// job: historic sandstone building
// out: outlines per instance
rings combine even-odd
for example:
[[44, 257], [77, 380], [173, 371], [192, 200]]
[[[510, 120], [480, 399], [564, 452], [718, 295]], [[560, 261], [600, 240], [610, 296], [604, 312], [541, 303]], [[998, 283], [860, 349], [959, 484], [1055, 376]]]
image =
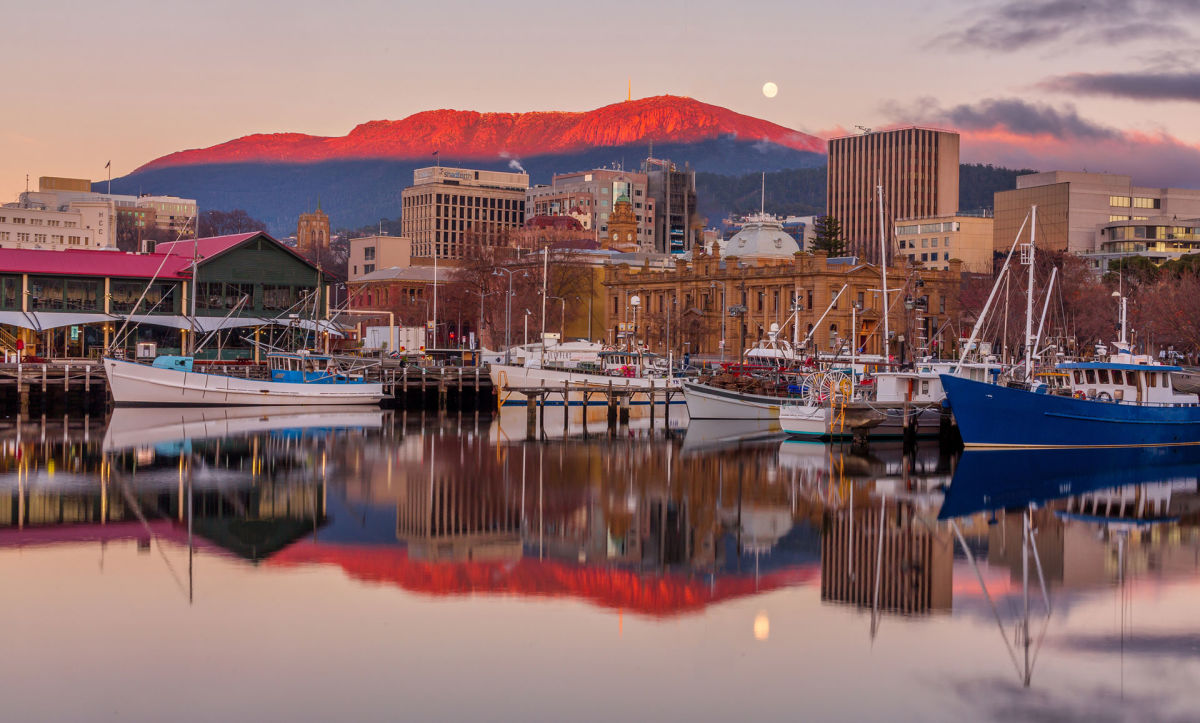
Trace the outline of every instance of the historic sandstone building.
[[[859, 262], [855, 257], [829, 259], [822, 253], [793, 253], [789, 259], [776, 256], [721, 257], [717, 246], [711, 254], [697, 253], [693, 261], [677, 260], [673, 271], [659, 272], [624, 264], [607, 268], [604, 284], [607, 290], [605, 342], [623, 346], [635, 339], [652, 351], [666, 353], [669, 344], [671, 351], [735, 359], [742, 349], [753, 345], [777, 324], [784, 339], [812, 337], [808, 349], [813, 353], [849, 352], [851, 339], [856, 339], [859, 354], [882, 354], [882, 310], [881, 277], [878, 266]], [[958, 295], [962, 263], [952, 259], [949, 270], [935, 270], [900, 264], [889, 268], [891, 354], [898, 358], [945, 351], [958, 336]], [[824, 319], [819, 319], [844, 285], [845, 291]], [[798, 331], [787, 319], [798, 308]], [[640, 297], [636, 310], [630, 300]]]

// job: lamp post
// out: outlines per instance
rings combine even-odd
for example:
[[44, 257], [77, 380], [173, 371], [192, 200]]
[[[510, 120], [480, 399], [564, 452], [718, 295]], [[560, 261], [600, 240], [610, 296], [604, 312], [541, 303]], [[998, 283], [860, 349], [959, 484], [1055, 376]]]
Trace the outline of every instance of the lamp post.
[[525, 309], [524, 326], [524, 345], [527, 346], [528, 344], [528, 326], [529, 318], [532, 313], [528, 308]]
[[495, 270], [493, 274], [498, 275], [502, 272], [508, 274], [508, 293], [506, 298], [505, 349], [505, 364], [511, 364], [511, 346], [510, 339], [511, 317], [511, 302], [513, 293], [512, 288], [512, 278], [513, 270], [501, 267]]
[[629, 302], [633, 312], [633, 328], [632, 333], [634, 346], [640, 356], [640, 344], [638, 343], [637, 332], [638, 331], [637, 316], [638, 307], [640, 306], [641, 300], [639, 296], [635, 294], [630, 298]]
[[547, 299], [552, 299], [559, 300], [561, 304], [560, 333], [560, 344], [565, 340], [565, 298], [556, 296], [548, 296]]

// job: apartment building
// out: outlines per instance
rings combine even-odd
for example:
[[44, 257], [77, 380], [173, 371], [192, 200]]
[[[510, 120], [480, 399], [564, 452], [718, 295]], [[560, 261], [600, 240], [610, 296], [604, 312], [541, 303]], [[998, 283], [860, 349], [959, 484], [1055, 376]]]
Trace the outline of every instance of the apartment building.
[[951, 216], [958, 212], [959, 190], [959, 137], [957, 133], [927, 128], [911, 127], [830, 139], [828, 147], [827, 187], [827, 213], [840, 221], [849, 252], [872, 262], [879, 261], [881, 228], [878, 187], [883, 189], [883, 231], [889, 255], [895, 253], [895, 227], [897, 219], [906, 219]]
[[414, 256], [444, 259], [462, 259], [468, 255], [472, 246], [505, 246], [509, 234], [523, 224], [525, 218], [526, 196], [529, 186], [529, 174], [444, 167], [438, 166], [414, 169], [414, 183], [402, 191], [402, 235], [412, 240]]

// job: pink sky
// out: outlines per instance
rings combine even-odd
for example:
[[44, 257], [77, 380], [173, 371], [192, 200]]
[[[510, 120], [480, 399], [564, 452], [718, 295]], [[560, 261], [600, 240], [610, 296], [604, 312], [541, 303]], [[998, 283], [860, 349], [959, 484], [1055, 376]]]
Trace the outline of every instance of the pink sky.
[[[0, 45], [0, 59], [10, 71], [0, 128], [0, 201], [14, 200], [28, 174], [104, 178], [106, 160], [117, 177], [164, 153], [210, 145], [258, 131], [342, 135], [364, 120], [401, 118], [421, 110], [445, 107], [488, 111], [585, 110], [623, 99], [630, 79], [635, 96], [684, 94], [802, 131], [920, 122], [946, 126], [965, 119], [963, 160], [1133, 173], [1144, 184], [1200, 185], [1200, 126], [1197, 122], [1200, 13], [1163, 0], [1142, 0], [1101, 8], [1045, 2], [990, 2], [968, 7], [945, 0], [900, 4], [861, 1], [830, 4], [696, 0], [647, 4], [621, 1], [581, 9], [537, 0], [514, 6], [482, 2], [412, 5], [351, 0], [337, 5], [299, 0], [282, 9], [278, 4], [224, 0], [178, 8], [144, 0], [87, 5], [27, 3], [5, 10], [6, 42]], [[765, 81], [778, 83], [779, 95], [767, 100], [760, 91]]]

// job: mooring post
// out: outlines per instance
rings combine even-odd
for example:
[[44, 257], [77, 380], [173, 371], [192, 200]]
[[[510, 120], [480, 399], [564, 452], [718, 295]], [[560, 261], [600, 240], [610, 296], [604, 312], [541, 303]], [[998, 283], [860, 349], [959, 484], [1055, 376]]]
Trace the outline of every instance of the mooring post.
[[583, 438], [587, 439], [589, 435], [587, 424], [587, 416], [589, 408], [589, 400], [590, 394], [585, 385], [581, 390], [581, 412], [582, 434]]
[[540, 428], [541, 432], [541, 440], [544, 441], [548, 438], [545, 429], [545, 411], [548, 395], [548, 391], [542, 391], [539, 395], [541, 410]]
[[651, 436], [653, 436], [655, 417], [654, 400], [655, 402], [655, 379], [650, 379], [649, 405], [650, 423], [649, 427]]
[[66, 364], [64, 367], [64, 393], [69, 392], [69, 384], [70, 364]]
[[536, 401], [532, 392], [526, 393], [527, 419], [526, 439], [536, 439]]
[[607, 419], [607, 424], [610, 436], [615, 435], [617, 424], [617, 416], [616, 399], [611, 379], [608, 384], [607, 397], [608, 410]]
[[563, 440], [567, 439], [569, 429], [568, 425], [569, 419], [569, 382], [564, 379], [563, 390]]

